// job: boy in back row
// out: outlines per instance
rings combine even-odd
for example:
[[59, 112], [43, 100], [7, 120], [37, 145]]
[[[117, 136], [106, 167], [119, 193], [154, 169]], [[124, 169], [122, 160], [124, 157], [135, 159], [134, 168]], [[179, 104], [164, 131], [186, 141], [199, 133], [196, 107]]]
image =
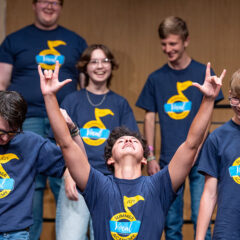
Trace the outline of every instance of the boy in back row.
[[160, 239], [164, 226], [164, 222], [169, 206], [181, 190], [181, 186], [189, 172], [191, 168], [199, 146], [204, 138], [204, 134], [208, 126], [213, 109], [215, 99], [220, 91], [222, 80], [225, 74], [225, 70], [219, 78], [210, 75], [210, 64], [207, 65], [205, 81], [203, 86], [193, 82], [193, 86], [198, 87], [204, 95], [201, 106], [191, 126], [186, 140], [178, 149], [167, 167], [150, 177], [141, 176], [141, 171], [142, 165], [146, 164], [149, 151], [146, 142], [137, 134], [122, 128], [117, 129], [111, 133], [105, 151], [105, 157], [107, 165], [113, 170], [114, 175], [105, 176], [90, 166], [88, 162], [80, 136], [76, 135], [73, 142], [69, 130], [60, 112], [56, 97], [57, 91], [72, 80], [65, 80], [63, 83], [58, 81], [59, 64], [57, 63], [54, 73], [45, 70], [44, 75], [39, 65], [39, 71], [41, 84], [41, 88], [44, 98], [48, 115], [55, 138], [62, 150], [64, 158], [71, 174], [82, 193], [88, 206], [93, 220], [95, 239], [133, 239]]

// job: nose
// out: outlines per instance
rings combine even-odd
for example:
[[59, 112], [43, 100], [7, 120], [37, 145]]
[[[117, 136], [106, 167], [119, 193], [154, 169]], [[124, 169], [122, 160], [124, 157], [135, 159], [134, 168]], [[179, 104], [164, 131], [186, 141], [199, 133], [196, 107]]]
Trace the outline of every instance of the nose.
[[171, 51], [171, 48], [167, 43], [165, 47], [165, 52], [168, 53]]
[[97, 67], [100, 68], [104, 67], [103, 66], [103, 64], [101, 60], [100, 59], [97, 63]]
[[128, 142], [132, 143], [132, 140], [130, 139], [126, 139], [125, 142], [127, 143]]

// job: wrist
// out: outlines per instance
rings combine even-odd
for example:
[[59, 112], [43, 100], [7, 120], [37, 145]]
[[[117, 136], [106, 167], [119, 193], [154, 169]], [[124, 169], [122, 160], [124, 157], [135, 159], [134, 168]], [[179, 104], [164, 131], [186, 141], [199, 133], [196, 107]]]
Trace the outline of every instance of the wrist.
[[147, 161], [148, 163], [154, 160], [156, 160], [156, 158], [153, 154], [152, 156], [148, 156]]
[[79, 135], [79, 129], [77, 125], [75, 123], [74, 126], [71, 130], [70, 128], [70, 131], [71, 137], [75, 137], [75, 136]]

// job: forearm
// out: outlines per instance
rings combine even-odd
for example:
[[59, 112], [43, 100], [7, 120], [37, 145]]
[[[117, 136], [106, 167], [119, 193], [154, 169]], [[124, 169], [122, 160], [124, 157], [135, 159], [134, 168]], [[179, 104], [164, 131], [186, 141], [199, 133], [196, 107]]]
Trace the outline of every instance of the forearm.
[[203, 193], [200, 203], [199, 212], [197, 221], [196, 240], [204, 240], [211, 218], [213, 212], [216, 204], [216, 199], [210, 199], [205, 195], [207, 194]]
[[71, 138], [69, 130], [65, 121], [60, 111], [56, 96], [57, 95], [51, 94], [47, 94], [49, 95], [44, 95], [44, 99], [47, 112], [48, 116], [54, 135], [56, 141], [61, 148], [65, 148], [66, 147], [72, 143], [72, 138]]
[[191, 148], [196, 150], [196, 153], [202, 143], [204, 139], [204, 137], [208, 129], [209, 123], [210, 123], [214, 105], [214, 99], [204, 97], [202, 101], [202, 103], [199, 110], [192, 123], [187, 136], [186, 142], [189, 146]]
[[155, 130], [155, 113], [153, 112], [146, 112], [144, 122], [144, 135], [146, 139], [149, 146], [154, 146]]

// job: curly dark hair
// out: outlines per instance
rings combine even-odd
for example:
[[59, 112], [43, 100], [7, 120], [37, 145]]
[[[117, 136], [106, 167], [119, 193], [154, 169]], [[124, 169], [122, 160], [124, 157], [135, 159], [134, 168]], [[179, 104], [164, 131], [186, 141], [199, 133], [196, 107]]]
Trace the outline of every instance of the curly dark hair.
[[143, 149], [143, 155], [147, 160], [147, 158], [149, 155], [149, 149], [147, 143], [147, 142], [140, 133], [132, 131], [127, 128], [123, 126], [121, 127], [117, 127], [113, 130], [112, 131], [107, 141], [107, 143], [105, 147], [104, 154], [105, 160], [109, 170], [113, 172], [114, 172], [114, 168], [112, 165], [108, 165], [107, 162], [108, 159], [112, 157], [112, 149], [115, 143], [120, 137], [125, 136], [132, 136], [139, 140], [142, 145]]
[[14, 130], [18, 130], [18, 129], [22, 130], [22, 125], [25, 119], [25, 118], [27, 111], [27, 104], [26, 102], [20, 94], [14, 91], [0, 91], [0, 116], [5, 120], [8, 122], [10, 128]]
[[[109, 49], [108, 47], [102, 44], [93, 44], [86, 48], [81, 57], [79, 63], [78, 61], [77, 68], [78, 68], [80, 72], [84, 73], [86, 77], [85, 86], [86, 87], [88, 86], [89, 82], [89, 77], [87, 73], [87, 66], [89, 62], [91, 59], [92, 52], [97, 49], [99, 49], [103, 51], [106, 56], [111, 62], [111, 69], [114, 70], [118, 69], [119, 66], [118, 65], [113, 54]], [[112, 76], [112, 72], [111, 74], [107, 80], [107, 87], [109, 87], [111, 83]]]

